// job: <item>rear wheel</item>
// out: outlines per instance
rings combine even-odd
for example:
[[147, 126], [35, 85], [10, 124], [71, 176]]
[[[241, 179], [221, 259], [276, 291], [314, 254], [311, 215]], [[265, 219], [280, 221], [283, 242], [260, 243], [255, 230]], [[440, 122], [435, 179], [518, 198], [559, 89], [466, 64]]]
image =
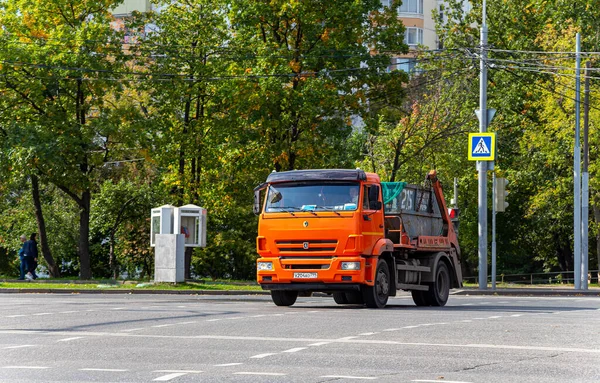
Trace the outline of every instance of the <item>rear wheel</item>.
[[344, 292], [335, 292], [334, 294], [333, 292], [333, 297], [334, 301], [338, 304], [347, 304], [349, 303]]
[[375, 281], [374, 286], [363, 285], [361, 290], [364, 301], [368, 308], [383, 308], [387, 303], [389, 295], [390, 283], [390, 275], [388, 265], [383, 259], [379, 259], [375, 275]]
[[428, 305], [433, 306], [444, 306], [448, 300], [451, 281], [450, 274], [447, 266], [445, 262], [441, 261], [437, 265], [434, 282], [431, 284], [429, 284], [429, 290], [427, 293], [427, 297]]
[[271, 296], [274, 303], [278, 306], [290, 306], [295, 303], [298, 296], [298, 291], [278, 290], [271, 290]]
[[411, 292], [413, 300], [417, 307], [418, 306], [429, 306], [427, 296], [428, 291], [412, 290]]

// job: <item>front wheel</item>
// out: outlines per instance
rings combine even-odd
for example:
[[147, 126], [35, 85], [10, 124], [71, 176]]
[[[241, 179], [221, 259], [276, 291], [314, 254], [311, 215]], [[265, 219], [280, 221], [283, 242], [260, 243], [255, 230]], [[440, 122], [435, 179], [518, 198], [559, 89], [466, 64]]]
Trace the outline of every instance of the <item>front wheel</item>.
[[390, 274], [388, 264], [382, 259], [378, 259], [374, 286], [362, 285], [362, 293], [364, 301], [367, 307], [372, 308], [383, 308], [387, 303], [389, 297], [390, 281]]
[[278, 290], [271, 290], [271, 296], [274, 303], [278, 306], [290, 306], [295, 303], [298, 296], [298, 291]]

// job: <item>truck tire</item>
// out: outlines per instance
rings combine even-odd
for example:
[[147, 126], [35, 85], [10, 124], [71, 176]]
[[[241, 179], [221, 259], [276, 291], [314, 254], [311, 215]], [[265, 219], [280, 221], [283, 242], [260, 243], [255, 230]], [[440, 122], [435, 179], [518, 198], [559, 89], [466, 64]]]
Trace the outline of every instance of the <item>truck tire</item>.
[[295, 303], [298, 296], [298, 291], [278, 290], [271, 290], [271, 296], [274, 303], [278, 306], [290, 306]]
[[411, 293], [413, 300], [417, 307], [418, 306], [429, 306], [427, 294], [429, 292], [425, 291], [417, 290], [412, 290]]
[[364, 302], [368, 308], [383, 308], [387, 303], [389, 297], [390, 281], [390, 275], [388, 266], [384, 259], [380, 259], [379, 258], [375, 275], [375, 282], [373, 286], [363, 285], [361, 289]]
[[347, 304], [349, 303], [344, 292], [335, 292], [334, 294], [333, 292], [333, 297], [334, 301], [338, 304]]
[[434, 281], [433, 283], [429, 284], [429, 290], [427, 293], [427, 302], [429, 306], [444, 306], [448, 300], [450, 287], [451, 283], [451, 279], [449, 271], [447, 266], [445, 262], [439, 261], [436, 269]]
[[355, 291], [351, 292], [347, 292], [345, 293], [346, 299], [348, 304], [364, 304], [362, 293], [358, 291], [354, 292]]

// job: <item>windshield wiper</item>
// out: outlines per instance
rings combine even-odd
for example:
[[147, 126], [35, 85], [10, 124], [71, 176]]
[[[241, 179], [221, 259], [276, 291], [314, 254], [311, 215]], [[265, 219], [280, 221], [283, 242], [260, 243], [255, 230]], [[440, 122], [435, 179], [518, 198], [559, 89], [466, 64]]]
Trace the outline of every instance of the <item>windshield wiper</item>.
[[330, 206], [316, 206], [314, 210], [319, 209], [327, 211], [331, 211], [335, 213], [339, 216], [341, 216], [341, 214], [337, 211], [336, 211], [334, 207]]
[[273, 207], [273, 209], [278, 209], [278, 211], [285, 212], [286, 212], [292, 215], [293, 216], [295, 216], [296, 215], [292, 212], [295, 211], [299, 211], [299, 209], [297, 207], [293, 206], [285, 206], [283, 207]]

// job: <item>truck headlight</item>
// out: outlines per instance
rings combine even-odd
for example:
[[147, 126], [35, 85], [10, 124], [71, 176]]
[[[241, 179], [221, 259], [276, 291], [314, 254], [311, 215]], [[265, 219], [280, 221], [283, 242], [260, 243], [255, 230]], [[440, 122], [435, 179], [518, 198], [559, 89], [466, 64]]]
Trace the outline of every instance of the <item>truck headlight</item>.
[[344, 270], [360, 270], [360, 262], [342, 262], [341, 265], [341, 269]]
[[271, 271], [273, 270], [273, 266], [272, 262], [258, 262], [257, 265], [257, 270], [260, 271]]

